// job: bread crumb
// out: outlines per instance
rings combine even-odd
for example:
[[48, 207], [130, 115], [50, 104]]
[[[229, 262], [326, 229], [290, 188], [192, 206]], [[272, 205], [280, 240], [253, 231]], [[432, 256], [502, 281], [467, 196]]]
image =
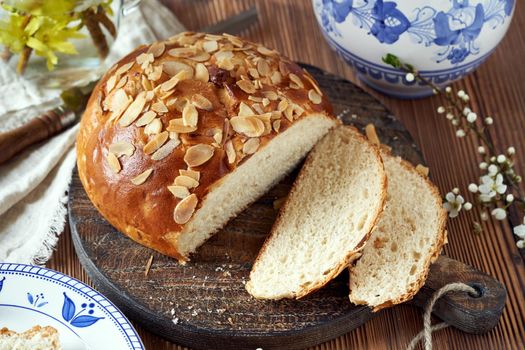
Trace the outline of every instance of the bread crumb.
[[144, 275], [147, 276], [150, 270], [153, 260], [153, 255], [150, 255], [149, 259], [148, 260], [145, 268]]
[[374, 240], [373, 244], [374, 248], [379, 249], [383, 248], [388, 240], [389, 239], [385, 238], [378, 237]]

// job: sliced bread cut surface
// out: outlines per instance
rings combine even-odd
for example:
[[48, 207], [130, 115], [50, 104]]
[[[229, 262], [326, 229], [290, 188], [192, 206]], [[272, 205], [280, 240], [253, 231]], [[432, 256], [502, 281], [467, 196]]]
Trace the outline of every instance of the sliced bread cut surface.
[[265, 299], [300, 298], [320, 288], [336, 276], [357, 257], [383, 208], [386, 197], [386, 176], [378, 148], [370, 143], [354, 128], [342, 126], [332, 130], [318, 143], [308, 157], [287, 199], [271, 232], [259, 254], [253, 267], [246, 288], [253, 297]]
[[58, 350], [62, 349], [59, 339], [59, 334], [57, 330], [50, 326], [41, 327], [37, 325], [27, 331], [20, 333], [10, 330], [4, 327], [0, 329], [0, 350]]
[[438, 190], [425, 176], [420, 174], [412, 165], [398, 157], [394, 157], [387, 150], [381, 150], [388, 181], [388, 195], [385, 209], [380, 217], [377, 227], [372, 233], [370, 238], [355, 266], [350, 267], [350, 299], [353, 303], [369, 305], [376, 311], [411, 299], [424, 284], [430, 265], [438, 256], [446, 239], [445, 223], [446, 216]]

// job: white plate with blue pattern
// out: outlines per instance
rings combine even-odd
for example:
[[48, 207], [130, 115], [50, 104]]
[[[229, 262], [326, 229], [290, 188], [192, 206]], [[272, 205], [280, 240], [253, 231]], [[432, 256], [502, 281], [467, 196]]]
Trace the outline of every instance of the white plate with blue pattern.
[[36, 325], [45, 326], [51, 326], [58, 330], [63, 350], [97, 349], [126, 350], [143, 350], [144, 347], [136, 331], [125, 316], [107, 299], [101, 294], [85, 284], [73, 278], [53, 270], [30, 265], [7, 263], [0, 263], [0, 328], [5, 327], [20, 332], [24, 331]]

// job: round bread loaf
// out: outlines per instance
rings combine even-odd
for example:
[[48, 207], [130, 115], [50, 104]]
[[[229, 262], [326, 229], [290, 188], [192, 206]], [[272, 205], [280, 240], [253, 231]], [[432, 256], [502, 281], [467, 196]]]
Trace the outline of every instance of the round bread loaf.
[[198, 33], [182, 33], [167, 40], [138, 48], [109, 69], [94, 90], [82, 119], [77, 141], [78, 167], [80, 178], [90, 199], [104, 217], [119, 230], [138, 242], [184, 262], [192, 252], [230, 219], [268, 190], [298, 163], [321, 137], [338, 122], [330, 114], [332, 108], [313, 78], [296, 64], [265, 47], [230, 35], [214, 35]]

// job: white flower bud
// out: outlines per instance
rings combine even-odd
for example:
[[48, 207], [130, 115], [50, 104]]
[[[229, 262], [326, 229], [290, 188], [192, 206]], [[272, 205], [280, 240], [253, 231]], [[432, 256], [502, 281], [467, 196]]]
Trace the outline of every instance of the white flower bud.
[[466, 95], [462, 97], [462, 100], [465, 102], [469, 102], [470, 101], [470, 97], [467, 95]]
[[506, 201], [509, 203], [513, 202], [514, 200], [514, 196], [512, 194], [508, 194], [506, 197]]
[[501, 154], [497, 156], [497, 162], [500, 163], [500, 164], [505, 162], [506, 160], [506, 159], [505, 155]]
[[488, 167], [488, 171], [489, 175], [493, 176], [497, 174], [498, 170], [498, 167], [496, 165], [492, 164]]
[[478, 187], [475, 183], [471, 183], [470, 185], [469, 183], [468, 189], [470, 192], [475, 193], [478, 191]]
[[485, 148], [483, 146], [479, 146], [478, 149], [478, 153], [481, 154], [485, 154], [486, 152]]
[[470, 108], [469, 107], [465, 107], [463, 111], [464, 116], [466, 116], [470, 113], [472, 112]]
[[451, 121], [452, 125], [457, 126], [459, 125], [459, 120], [455, 119], [454, 119]]
[[516, 152], [515, 148], [511, 146], [511, 148], [510, 146], [507, 150], [508, 155], [514, 155]]
[[462, 98], [466, 94], [464, 90], [459, 90], [457, 94], [458, 97]]
[[467, 121], [471, 123], [474, 123], [477, 119], [477, 114], [472, 112], [467, 115]]
[[525, 240], [521, 240], [516, 243], [516, 244], [519, 249], [524, 249], [525, 247]]
[[487, 213], [488, 212], [482, 212], [481, 215], [481, 220], [486, 221], [490, 218], [489, 217]]
[[454, 119], [454, 115], [451, 113], [447, 113], [446, 116], [447, 119], [450, 120]]
[[505, 210], [501, 208], [497, 208], [491, 211], [492, 216], [497, 220], [504, 220], [507, 216], [507, 214]]
[[442, 106], [440, 106], [437, 108], [437, 112], [440, 114], [441, 114], [445, 113], [446, 109]]
[[405, 80], [408, 82], [413, 82], [415, 79], [415, 77], [413, 73], [407, 73], [405, 77]]
[[489, 117], [485, 118], [485, 124], [488, 125], [492, 125], [493, 123], [493, 118]]
[[445, 89], [446, 94], [447, 93], [451, 93], [452, 92], [452, 88], [449, 86], [448, 85]]
[[468, 202], [467, 202], [463, 205], [463, 209], [466, 211], [470, 211], [471, 210], [473, 206], [472, 207], [472, 203]]
[[459, 194], [459, 188], [456, 187], [452, 189], [452, 192], [457, 195]]
[[456, 131], [456, 136], [459, 138], [461, 138], [465, 136], [466, 134], [464, 130], [462, 129], [460, 129]]
[[496, 157], [494, 156], [493, 155], [490, 159], [491, 162], [495, 162], [496, 161]]
[[480, 169], [483, 170], [487, 169], [488, 168], [488, 164], [485, 162], [481, 162], [479, 166]]

